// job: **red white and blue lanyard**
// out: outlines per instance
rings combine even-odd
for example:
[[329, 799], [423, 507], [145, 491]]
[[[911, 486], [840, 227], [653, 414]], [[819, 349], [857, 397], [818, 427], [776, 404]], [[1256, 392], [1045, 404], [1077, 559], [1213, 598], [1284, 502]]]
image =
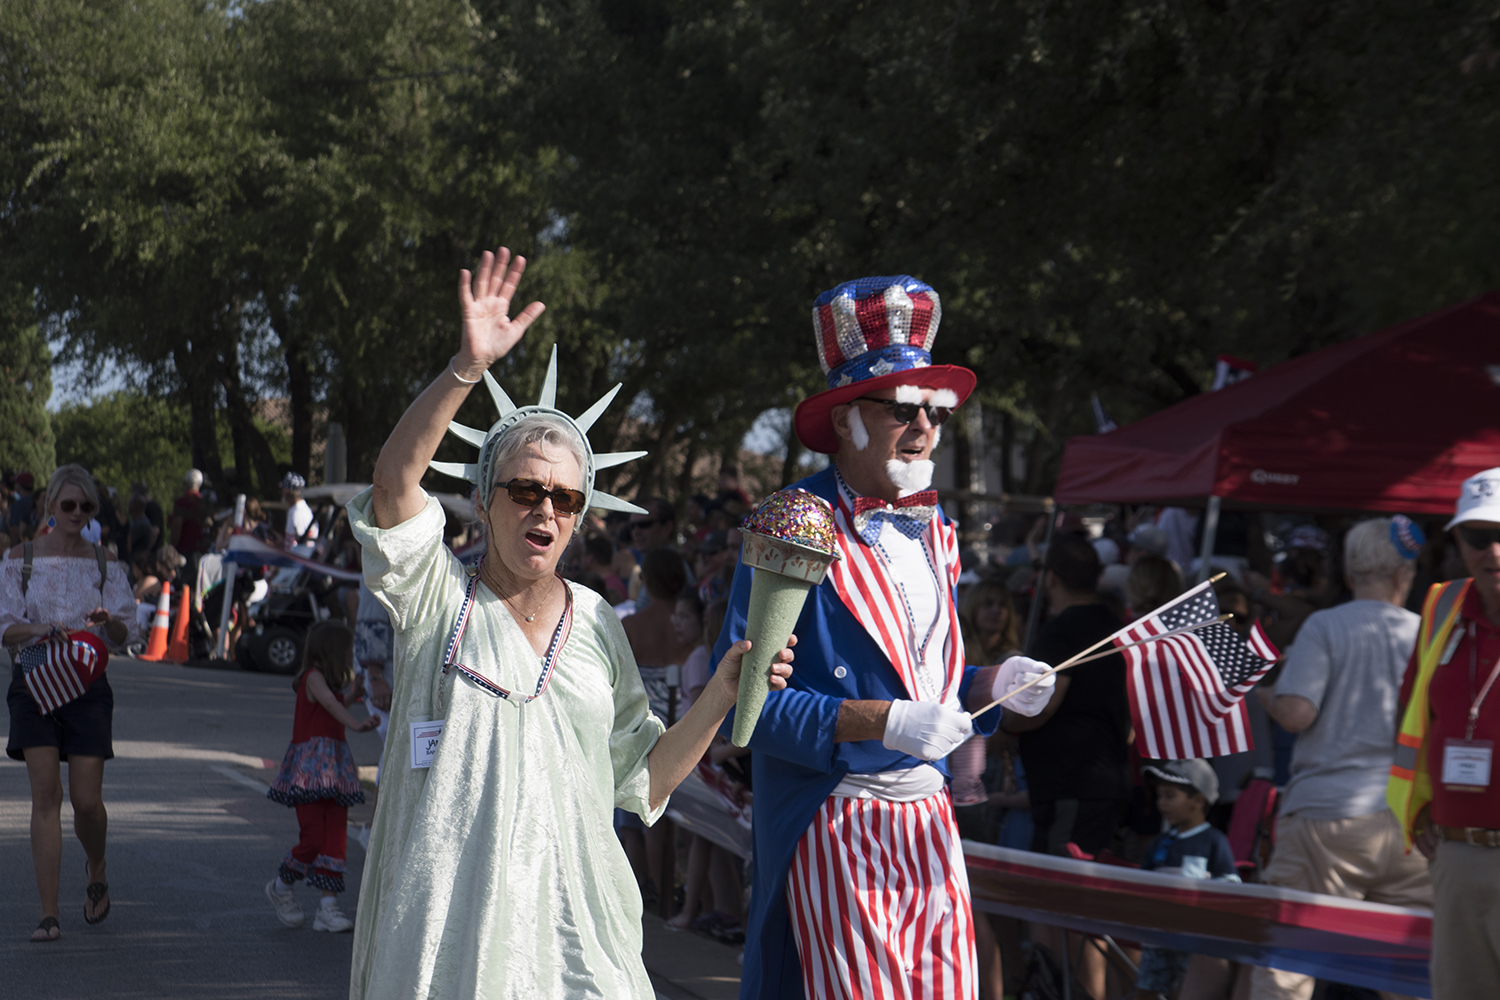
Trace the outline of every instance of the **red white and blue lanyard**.
[[[516, 693], [507, 689], [468, 666], [456, 661], [457, 652], [471, 616], [480, 577], [476, 574], [470, 577], [462, 607], [445, 648], [442, 676], [446, 678], [449, 668], [453, 667], [476, 683], [482, 689], [519, 705], [528, 704], [542, 696], [549, 685], [560, 652], [571, 630], [573, 610], [571, 591], [564, 580], [565, 608], [554, 631], [542, 663], [542, 669], [534, 692], [518, 701]], [[441, 710], [442, 692], [439, 687], [439, 705]]]

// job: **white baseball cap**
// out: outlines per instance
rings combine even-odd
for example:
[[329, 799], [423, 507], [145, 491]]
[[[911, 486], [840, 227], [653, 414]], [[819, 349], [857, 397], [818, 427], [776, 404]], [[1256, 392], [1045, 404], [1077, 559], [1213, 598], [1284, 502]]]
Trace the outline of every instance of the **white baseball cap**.
[[1456, 506], [1456, 516], [1446, 524], [1444, 530], [1451, 529], [1461, 523], [1472, 521], [1483, 521], [1500, 523], [1500, 467], [1486, 470], [1468, 478], [1462, 484]]

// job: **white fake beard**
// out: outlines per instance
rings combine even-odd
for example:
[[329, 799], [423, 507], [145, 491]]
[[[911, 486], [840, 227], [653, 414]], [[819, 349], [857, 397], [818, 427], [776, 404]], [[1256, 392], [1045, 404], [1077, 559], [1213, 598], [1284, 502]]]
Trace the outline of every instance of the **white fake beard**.
[[936, 465], [930, 460], [916, 460], [906, 461], [899, 459], [892, 459], [886, 462], [887, 475], [903, 496], [926, 489], [931, 485]]
[[870, 439], [867, 429], [863, 423], [861, 414], [857, 404], [849, 407], [848, 420], [852, 441], [857, 451], [863, 451], [868, 447]]

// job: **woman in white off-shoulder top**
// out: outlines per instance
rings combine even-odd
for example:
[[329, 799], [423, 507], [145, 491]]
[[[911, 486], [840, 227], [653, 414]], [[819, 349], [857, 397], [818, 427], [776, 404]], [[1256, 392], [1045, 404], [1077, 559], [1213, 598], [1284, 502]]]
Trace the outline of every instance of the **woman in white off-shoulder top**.
[[[31, 843], [43, 917], [31, 941], [50, 942], [60, 937], [58, 896], [61, 856], [61, 761], [68, 762], [68, 788], [75, 815], [74, 829], [87, 854], [89, 883], [83, 918], [89, 923], [102, 922], [110, 907], [105, 872], [107, 813], [102, 800], [103, 764], [111, 756], [113, 696], [107, 677], [99, 676], [82, 696], [45, 714], [25, 686], [21, 666], [15, 665], [7, 696], [10, 724], [7, 752], [11, 758], [26, 761], [32, 796]], [[79, 465], [65, 465], [53, 474], [46, 490], [42, 516], [55, 519], [56, 529], [30, 543], [14, 546], [0, 565], [0, 640], [13, 652], [54, 635], [88, 629], [117, 649], [138, 636], [133, 601], [124, 569], [112, 554], [84, 540], [81, 533], [100, 506], [93, 478]]]

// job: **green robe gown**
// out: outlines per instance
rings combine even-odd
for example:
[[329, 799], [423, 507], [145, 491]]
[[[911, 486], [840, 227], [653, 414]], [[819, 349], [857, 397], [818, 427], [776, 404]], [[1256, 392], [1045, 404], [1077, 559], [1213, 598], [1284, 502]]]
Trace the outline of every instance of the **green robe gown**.
[[[353, 531], [363, 547], [364, 580], [390, 614], [395, 633], [391, 716], [384, 756], [378, 807], [367, 854], [354, 933], [350, 996], [353, 1000], [590, 997], [651, 999], [654, 995], [642, 961], [641, 898], [630, 867], [613, 829], [613, 807], [631, 810], [652, 824], [666, 806], [650, 810], [647, 756], [664, 729], [652, 713], [623, 629], [610, 605], [587, 588], [573, 587], [573, 625], [545, 694], [525, 705], [490, 693], [454, 669], [441, 676], [444, 647], [461, 606], [468, 575], [441, 540], [445, 514], [433, 497], [420, 514], [389, 530], [374, 526], [368, 489], [347, 504]], [[456, 659], [522, 697], [535, 691], [542, 663], [501, 600], [482, 584]], [[430, 770], [411, 768], [409, 723], [426, 718], [447, 720]]]

